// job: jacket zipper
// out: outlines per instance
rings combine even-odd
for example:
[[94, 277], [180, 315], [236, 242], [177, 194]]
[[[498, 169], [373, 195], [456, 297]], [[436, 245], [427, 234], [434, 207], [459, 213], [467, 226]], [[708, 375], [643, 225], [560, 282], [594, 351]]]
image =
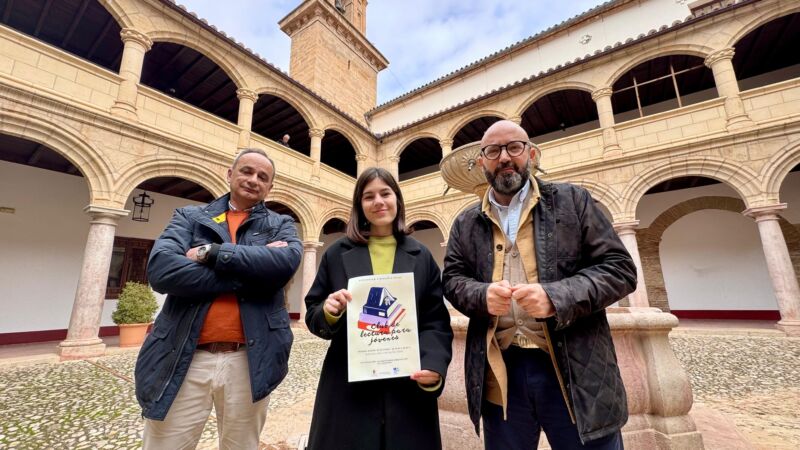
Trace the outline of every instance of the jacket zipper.
[[192, 318], [190, 322], [186, 333], [179, 349], [179, 352], [174, 361], [169, 375], [159, 395], [155, 401], [156, 402], [160, 401], [173, 377], [175, 372], [182, 352], [191, 333], [191, 329], [194, 321], [201, 306], [198, 304], [194, 311]]

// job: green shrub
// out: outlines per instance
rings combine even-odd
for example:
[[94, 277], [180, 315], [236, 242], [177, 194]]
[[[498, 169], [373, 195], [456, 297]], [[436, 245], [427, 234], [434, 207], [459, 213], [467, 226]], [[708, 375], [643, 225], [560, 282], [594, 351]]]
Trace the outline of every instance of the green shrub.
[[116, 310], [112, 314], [112, 319], [115, 324], [128, 324], [149, 323], [153, 321], [155, 313], [158, 308], [158, 304], [152, 291], [148, 285], [135, 282], [127, 282], [123, 288], [119, 297]]

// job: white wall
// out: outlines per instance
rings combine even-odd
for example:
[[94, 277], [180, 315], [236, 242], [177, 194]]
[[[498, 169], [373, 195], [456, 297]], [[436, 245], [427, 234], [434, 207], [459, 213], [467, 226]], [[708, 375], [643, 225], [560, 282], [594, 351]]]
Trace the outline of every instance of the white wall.
[[[482, 67], [427, 91], [422, 95], [416, 95], [371, 116], [371, 131], [381, 133], [400, 125], [412, 122], [432, 113], [445, 109], [469, 98], [475, 97], [561, 64], [565, 64], [617, 42], [622, 42], [663, 25], [669, 25], [676, 20], [684, 20], [690, 13], [688, 7], [671, 0], [642, 0], [618, 9], [611, 14], [587, 21], [539, 45], [532, 45], [497, 64]], [[579, 39], [588, 33], [592, 39], [586, 44], [581, 44]]]
[[[664, 233], [660, 246], [661, 262], [670, 308], [679, 310], [778, 310], [767, 268], [756, 223], [752, 219], [735, 212], [715, 210], [703, 210], [686, 215], [671, 225]], [[637, 210], [640, 227], [649, 227], [658, 215], [673, 206], [689, 199], [706, 196], [723, 196], [739, 198], [735, 191], [726, 184], [716, 184], [710, 186], [659, 193], [643, 197]], [[800, 173], [791, 173], [787, 177], [781, 189], [781, 201], [788, 203], [788, 209], [781, 215], [792, 223], [800, 223]]]
[[[2, 291], [0, 306], [6, 312], [0, 315], [0, 333], [62, 329], [67, 329], [78, 281], [89, 225], [89, 217], [81, 211], [90, 202], [86, 181], [81, 177], [0, 161], [0, 206], [16, 208], [15, 214], [0, 214], [0, 284]], [[175, 208], [196, 203], [180, 198], [150, 193], [155, 201], [150, 216], [150, 222], [134, 222], [128, 217], [120, 219], [116, 232], [116, 236], [150, 239], [156, 239], [168, 222]], [[105, 300], [101, 326], [113, 325], [110, 316], [116, 306], [116, 300]], [[132, 210], [130, 198], [125, 209]], [[163, 296], [157, 295], [158, 300], [163, 303]]]

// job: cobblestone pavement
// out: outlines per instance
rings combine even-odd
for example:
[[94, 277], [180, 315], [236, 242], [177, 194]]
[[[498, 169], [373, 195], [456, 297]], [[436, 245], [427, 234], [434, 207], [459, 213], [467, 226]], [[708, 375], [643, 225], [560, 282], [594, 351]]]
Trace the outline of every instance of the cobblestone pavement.
[[672, 335], [671, 340], [675, 354], [689, 373], [692, 382], [695, 404], [702, 404], [721, 413], [734, 422], [739, 429], [757, 449], [800, 449], [800, 339], [794, 338], [751, 336], [691, 335]]
[[[0, 449], [132, 449], [141, 447], [142, 420], [133, 392], [132, 375], [136, 352], [129, 352], [87, 361], [0, 368]], [[800, 339], [748, 336], [678, 334], [670, 338], [677, 356], [690, 373], [696, 402], [715, 409], [731, 419], [757, 448], [800, 448]], [[294, 441], [288, 430], [292, 425], [295, 430], [307, 430], [310, 410], [327, 344], [299, 328], [295, 328], [295, 343], [290, 360], [290, 371], [287, 379], [275, 392], [270, 403], [264, 448], [288, 448]], [[216, 441], [216, 425], [212, 418], [204, 432], [200, 448], [214, 448]], [[297, 415], [298, 404], [303, 412]]]

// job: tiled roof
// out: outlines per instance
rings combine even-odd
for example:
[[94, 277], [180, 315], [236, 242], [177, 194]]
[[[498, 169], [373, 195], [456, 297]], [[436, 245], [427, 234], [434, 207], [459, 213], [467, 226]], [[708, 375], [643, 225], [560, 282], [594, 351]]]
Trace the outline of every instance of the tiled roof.
[[[486, 92], [429, 114], [411, 122], [396, 127], [375, 135], [382, 137], [386, 137], [399, 132], [446, 113], [478, 102], [499, 93], [543, 78], [575, 66], [603, 56], [626, 47], [640, 43], [662, 34], [673, 31], [701, 20], [760, 0], [728, 0], [725, 5], [717, 8], [703, 9], [698, 10], [683, 20], [676, 20], [670, 25], [665, 25], [641, 34], [634, 38], [628, 38], [624, 43], [619, 41], [602, 49], [598, 49], [592, 54], [587, 54], [583, 56], [548, 69]], [[493, 54], [445, 77], [451, 77], [455, 74], [465, 71], [477, 64], [483, 64], [509, 52], [514, 48], [517, 48], [532, 39], [539, 39], [541, 34], [552, 32], [552, 28], [523, 41]], [[569, 21], [575, 21], [598, 8], [606, 8], [610, 5], [625, 0], [611, 0]], [[427, 84], [391, 102], [395, 102], [429, 88]], [[389, 107], [388, 102], [380, 107], [376, 108], [367, 113], [368, 116], [383, 107]], [[555, 26], [564, 28], [566, 22]], [[444, 81], [444, 78], [431, 83], [440, 83]]]

